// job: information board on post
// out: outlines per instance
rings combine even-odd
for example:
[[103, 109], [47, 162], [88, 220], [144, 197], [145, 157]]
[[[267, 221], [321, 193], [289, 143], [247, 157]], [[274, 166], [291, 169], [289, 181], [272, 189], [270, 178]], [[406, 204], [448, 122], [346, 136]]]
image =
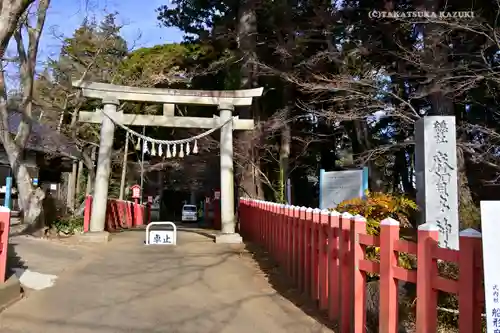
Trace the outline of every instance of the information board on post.
[[498, 259], [498, 253], [500, 253], [500, 243], [498, 239], [498, 215], [500, 211], [500, 201], [480, 201], [481, 215], [482, 240], [483, 256], [484, 280], [486, 315], [487, 333], [500, 333], [500, 262]]
[[319, 189], [319, 209], [326, 209], [333, 208], [344, 201], [363, 197], [364, 193], [367, 189], [368, 180], [366, 174], [368, 169], [359, 170], [331, 171], [327, 173], [324, 169], [320, 170]]

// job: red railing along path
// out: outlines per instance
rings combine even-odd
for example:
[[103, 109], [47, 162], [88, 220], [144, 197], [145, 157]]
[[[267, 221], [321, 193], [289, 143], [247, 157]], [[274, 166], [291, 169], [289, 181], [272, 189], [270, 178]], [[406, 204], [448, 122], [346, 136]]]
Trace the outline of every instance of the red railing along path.
[[[366, 221], [363, 217], [316, 209], [281, 205], [269, 202], [246, 199], [240, 199], [240, 231], [245, 239], [265, 247], [298, 287], [318, 304], [320, 308], [328, 312], [329, 318], [339, 324], [338, 333], [366, 333], [366, 281], [367, 273], [379, 274], [379, 333], [397, 333], [398, 323], [398, 279], [417, 284], [416, 318], [416, 333], [437, 332], [437, 292], [441, 291], [457, 295], [459, 315], [459, 333], [481, 333], [481, 312], [484, 303], [481, 237], [480, 232], [470, 229], [460, 232], [460, 251], [438, 248], [438, 227], [428, 224], [421, 225], [418, 230], [418, 243], [399, 239], [399, 221], [389, 218], [380, 222], [380, 236], [367, 235]], [[459, 265], [458, 280], [453, 280], [438, 276], [437, 259]], [[417, 270], [408, 270], [398, 266], [398, 253], [409, 253], [417, 256]], [[365, 258], [366, 246], [380, 247], [380, 261], [376, 262]]]
[[[115, 199], [108, 199], [107, 205], [105, 231], [112, 232], [135, 227], [150, 223], [151, 215], [149, 211], [149, 205], [144, 205], [136, 204], [133, 202]], [[84, 221], [84, 232], [88, 232], [90, 227], [91, 212], [93, 196], [87, 196], [85, 204]]]
[[0, 208], [0, 283], [4, 283], [6, 281], [7, 263], [7, 257], [9, 236], [10, 226], [10, 209], [2, 206]]

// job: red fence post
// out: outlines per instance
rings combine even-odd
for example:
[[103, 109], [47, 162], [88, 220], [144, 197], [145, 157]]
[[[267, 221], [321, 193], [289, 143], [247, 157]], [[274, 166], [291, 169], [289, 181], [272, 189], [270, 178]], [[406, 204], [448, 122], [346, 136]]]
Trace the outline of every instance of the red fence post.
[[110, 232], [115, 231], [120, 229], [120, 227], [118, 217], [118, 208], [117, 201], [114, 199], [108, 199], [108, 204], [106, 214], [107, 215], [106, 222], [108, 226], [108, 231]]
[[306, 223], [305, 221], [306, 217], [306, 213], [307, 207], [301, 207], [299, 212], [298, 231], [298, 241], [299, 245], [298, 250], [298, 284], [297, 284], [300, 291], [304, 291], [305, 265], [305, 232], [306, 228], [305, 227]]
[[260, 204], [261, 215], [261, 219], [262, 223], [260, 233], [260, 243], [267, 251], [267, 237], [266, 233], [268, 230], [268, 213], [267, 215], [268, 209], [268, 203], [264, 201], [261, 201]]
[[272, 251], [273, 257], [276, 262], [279, 262], [278, 249], [278, 227], [280, 223], [280, 219], [279, 212], [280, 208], [279, 204], [273, 203], [271, 203], [271, 222], [270, 220], [271, 233], [272, 237], [270, 239], [271, 242], [270, 247]]
[[263, 223], [263, 219], [260, 200], [255, 200], [253, 203], [255, 211], [254, 215], [256, 223], [256, 226], [254, 230], [254, 241], [258, 244], [262, 245], [261, 232], [262, 227]]
[[126, 224], [126, 221], [130, 220], [132, 221], [135, 215], [134, 211], [135, 203], [136, 202], [126, 201], [126, 210], [125, 221], [124, 221]]
[[352, 263], [350, 247], [350, 227], [353, 216], [346, 212], [341, 215], [339, 234], [339, 264], [340, 270], [339, 270], [340, 302], [340, 326], [339, 333], [349, 333], [352, 326], [353, 293], [352, 286]]
[[272, 210], [273, 212], [271, 225], [272, 227], [272, 231], [273, 237], [271, 241], [272, 243], [271, 247], [272, 247], [274, 254], [274, 258], [277, 263], [279, 263], [279, 227], [281, 223], [280, 206], [280, 205], [276, 203], [272, 203]]
[[473, 229], [467, 229], [460, 232], [459, 249], [459, 275], [458, 279], [459, 289], [458, 295], [459, 311], [459, 333], [481, 332], [481, 307], [478, 301], [478, 296], [480, 292], [482, 283], [482, 278], [481, 274], [483, 271], [479, 269], [481, 264], [482, 245], [481, 238], [481, 233]]
[[276, 203], [272, 203], [272, 210], [273, 212], [271, 225], [272, 227], [272, 231], [273, 237], [271, 241], [272, 243], [271, 247], [272, 247], [274, 255], [274, 258], [277, 263], [279, 263], [279, 247], [278, 249], [279, 241], [279, 226], [281, 222], [281, 217], [279, 213], [280, 211], [280, 205]]
[[330, 218], [328, 232], [328, 287], [328, 296], [329, 300], [328, 305], [329, 306], [328, 315], [330, 320], [339, 320], [340, 299], [339, 272], [340, 267], [339, 252], [339, 239], [338, 241], [340, 225], [340, 213], [336, 211], [332, 211], [330, 214]]
[[274, 226], [273, 222], [274, 220], [274, 203], [268, 202], [267, 205], [267, 230], [268, 228], [267, 235], [268, 235], [267, 240], [267, 247], [273, 259], [274, 257], [273, 244], [274, 234], [273, 230]]
[[292, 253], [292, 248], [293, 216], [293, 211], [294, 207], [290, 205], [286, 205], [286, 222], [284, 240], [285, 238], [285, 265], [286, 271], [289, 277], [292, 278], [292, 262], [293, 258]]
[[125, 207], [125, 201], [121, 200], [114, 199], [115, 205], [116, 203], [115, 214], [115, 220], [116, 218], [115, 225], [118, 226], [119, 226], [124, 219], [125, 215], [124, 211]]
[[92, 196], [87, 196], [85, 200], [84, 217], [84, 222], [83, 231], [85, 232], [89, 232], [90, 230], [91, 211], [92, 205]]
[[310, 256], [311, 264], [311, 269], [310, 273], [311, 283], [310, 287], [311, 289], [311, 296], [312, 300], [316, 303], [319, 299], [319, 287], [318, 283], [319, 275], [319, 242], [320, 220], [320, 216], [321, 210], [316, 208], [313, 211], [311, 227], [311, 258]]
[[295, 285], [299, 284], [298, 283], [299, 251], [299, 241], [298, 243], [299, 235], [299, 220], [300, 208], [297, 206], [293, 206], [292, 231], [292, 250], [291, 275]]
[[432, 224], [426, 223], [418, 227], [417, 258], [417, 298], [416, 321], [416, 333], [428, 333], [437, 331], [437, 292], [433, 287], [433, 281], [437, 274], [437, 261], [434, 257], [434, 250], [438, 245], [439, 231], [438, 227]]
[[380, 294], [379, 327], [379, 332], [390, 333], [397, 333], [398, 321], [398, 282], [395, 276], [394, 269], [398, 264], [398, 255], [395, 250], [396, 242], [399, 238], [399, 222], [391, 218], [387, 218], [380, 222], [380, 273], [379, 290]]
[[117, 205], [117, 225], [121, 225], [122, 221], [127, 220], [127, 214], [126, 216], [127, 210], [127, 206], [128, 202], [123, 200], [115, 200]]
[[353, 273], [352, 272], [353, 280], [353, 300], [354, 304], [353, 319], [353, 333], [366, 333], [366, 273], [359, 269], [359, 262], [365, 258], [365, 250], [363, 245], [359, 241], [359, 234], [367, 234], [366, 225], [366, 219], [358, 214], [351, 223], [351, 237], [352, 257], [353, 261], [352, 265]]
[[260, 245], [265, 247], [265, 243], [264, 234], [265, 234], [267, 217], [265, 213], [266, 208], [265, 204], [266, 205], [264, 201], [260, 201], [258, 202], [259, 212], [259, 218], [258, 220], [260, 225], [259, 229], [258, 238], [258, 242]]
[[246, 210], [245, 201], [244, 197], [239, 199], [238, 212], [238, 217], [239, 229], [242, 236], [243, 237], [246, 239], [248, 239], [248, 234], [246, 231], [246, 224], [243, 223], [242, 215], [245, 214], [245, 208]]
[[318, 284], [319, 302], [319, 306], [321, 310], [328, 310], [328, 285], [329, 281], [328, 276], [328, 245], [327, 247], [328, 239], [328, 231], [330, 219], [330, 212], [326, 209], [321, 211], [320, 219], [319, 232], [318, 244], [319, 254], [319, 270]]
[[271, 207], [270, 203], [266, 202], [263, 202], [264, 224], [265, 222], [263, 233], [264, 242], [266, 250], [272, 255], [270, 247], [271, 230], [270, 226], [271, 216]]
[[277, 237], [277, 228], [279, 224], [279, 205], [273, 202], [270, 205], [271, 214], [270, 215], [270, 228], [271, 232], [270, 243], [270, 248], [272, 252], [272, 256], [275, 261], [278, 261], [277, 252]]
[[262, 232], [263, 243], [267, 251], [270, 251], [269, 246], [270, 230], [269, 226], [270, 218], [270, 205], [269, 203], [264, 201], [262, 203], [264, 219], [264, 224]]
[[266, 250], [269, 251], [269, 236], [270, 238], [269, 224], [270, 216], [269, 218], [270, 204], [267, 202], [263, 201], [262, 204], [263, 224], [262, 234], [262, 238], [263, 244]]
[[285, 260], [286, 258], [284, 235], [286, 223], [286, 209], [285, 211], [286, 205], [282, 204], [278, 206], [279, 208], [278, 230], [278, 260], [279, 264], [283, 267], [284, 266], [286, 261]]
[[238, 215], [237, 213], [238, 218], [237, 222], [239, 225], [239, 231], [241, 235], [244, 238], [248, 238], [245, 236], [247, 236], [244, 229], [245, 227], [242, 223], [241, 215], [244, 213], [244, 199], [240, 197], [239, 199], [238, 206]]
[[[256, 226], [257, 222], [255, 217], [254, 216], [254, 212], [255, 210], [253, 206], [253, 201], [247, 198], [243, 201], [243, 205], [244, 209], [240, 215], [239, 213], [240, 223], [240, 224], [245, 225], [247, 235], [247, 239], [253, 242], [255, 240], [253, 237], [253, 228]], [[206, 217], [206, 212], [205, 215]]]
[[253, 241], [257, 243], [257, 244], [261, 244], [260, 233], [260, 231], [262, 227], [262, 213], [260, 207], [260, 201], [258, 200], [253, 200], [252, 203], [252, 209], [254, 212], [252, 215], [252, 226], [254, 222], [256, 227], [252, 228], [253, 236]]
[[312, 260], [311, 259], [311, 239], [312, 223], [313, 223], [312, 219], [313, 209], [308, 207], [306, 210], [306, 217], [304, 221], [305, 227], [305, 239], [304, 237], [305, 245], [305, 251], [304, 260], [305, 264], [304, 273], [304, 291], [307, 296], [312, 296], [311, 283]]
[[10, 229], [10, 218], [11, 212], [9, 208], [1, 206], [0, 209], [0, 283], [4, 283], [6, 280], [7, 263], [8, 251], [8, 245]]
[[105, 231], [112, 232], [116, 230], [116, 226], [115, 223], [116, 221], [114, 217], [115, 209], [114, 200], [110, 199], [108, 199], [106, 205], [106, 210], [105, 227]]
[[259, 241], [258, 236], [258, 232], [260, 225], [261, 220], [260, 219], [260, 213], [258, 205], [258, 202], [255, 200], [249, 200], [249, 204], [248, 211], [252, 212], [250, 213], [249, 213], [247, 217], [244, 217], [244, 221], [248, 222], [248, 226], [251, 237], [252, 242], [254, 242], [258, 243]]
[[134, 208], [134, 219], [129, 222], [131, 224], [139, 225], [143, 225], [144, 217], [143, 210], [143, 206], [138, 203], [135, 203], [133, 204]]
[[249, 200], [249, 205], [248, 210], [251, 211], [251, 212], [248, 217], [245, 217], [245, 221], [248, 221], [248, 226], [251, 234], [251, 238], [252, 242], [258, 243], [259, 241], [258, 236], [258, 232], [260, 225], [261, 222], [260, 217], [260, 211], [259, 209], [257, 200]]

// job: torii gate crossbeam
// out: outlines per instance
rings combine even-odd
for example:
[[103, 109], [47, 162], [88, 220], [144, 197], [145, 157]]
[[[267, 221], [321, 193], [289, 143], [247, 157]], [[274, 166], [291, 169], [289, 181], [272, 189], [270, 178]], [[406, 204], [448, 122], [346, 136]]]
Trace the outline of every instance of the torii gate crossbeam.
[[[106, 241], [109, 236], [104, 230], [111, 163], [111, 156], [115, 127], [115, 122], [130, 126], [151, 126], [197, 128], [212, 128], [225, 124], [221, 129], [220, 141], [221, 205], [221, 215], [222, 233], [216, 238], [216, 242], [225, 243], [241, 243], [241, 238], [235, 231], [234, 190], [233, 143], [233, 130], [252, 130], [255, 125], [253, 120], [233, 118], [234, 106], [251, 106], [254, 97], [260, 97], [263, 92], [263, 88], [229, 91], [210, 91], [146, 88], [139, 88], [100, 83], [77, 81], [72, 86], [82, 89], [83, 96], [101, 99], [104, 106], [104, 112], [106, 116], [101, 112], [79, 112], [79, 122], [101, 123], [100, 143], [95, 183], [89, 235], [93, 241]], [[120, 100], [164, 103], [164, 115], [160, 116], [124, 114], [116, 111]], [[217, 105], [220, 113], [218, 117], [178, 117], [174, 115], [173, 108], [174, 104]]]

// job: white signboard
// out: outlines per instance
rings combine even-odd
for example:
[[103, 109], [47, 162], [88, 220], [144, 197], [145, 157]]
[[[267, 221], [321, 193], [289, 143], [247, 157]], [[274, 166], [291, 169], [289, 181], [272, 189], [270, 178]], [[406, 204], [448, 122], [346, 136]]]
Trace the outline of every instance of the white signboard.
[[319, 205], [320, 209], [325, 209], [334, 208], [343, 201], [361, 197], [363, 196], [363, 170], [345, 170], [347, 171], [342, 171], [320, 172], [320, 200]]
[[483, 250], [484, 281], [486, 312], [487, 333], [500, 333], [500, 260], [497, 259], [500, 252], [500, 248], [498, 222], [498, 215], [500, 215], [500, 201], [481, 201], [480, 205], [481, 211], [482, 244]]
[[152, 244], [174, 244], [174, 240], [175, 236], [173, 231], [161, 230], [150, 230], [149, 233], [149, 243]]
[[[177, 232], [176, 225], [172, 222], [152, 222], [147, 225], [146, 230], [146, 236], [145, 245], [176, 245], [177, 241]], [[172, 230], [151, 230], [151, 227], [160, 227], [158, 226], [166, 227], [170, 227]]]

